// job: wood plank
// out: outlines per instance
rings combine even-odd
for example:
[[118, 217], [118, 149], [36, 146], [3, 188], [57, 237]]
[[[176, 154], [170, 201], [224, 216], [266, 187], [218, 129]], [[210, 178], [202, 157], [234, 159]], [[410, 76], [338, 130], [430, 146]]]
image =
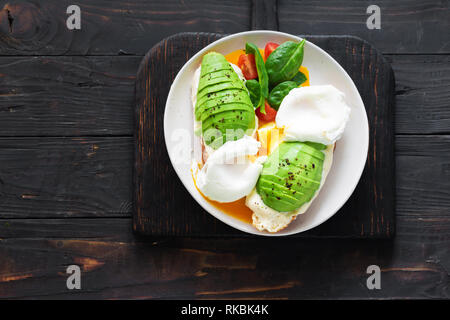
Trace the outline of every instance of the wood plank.
[[68, 30], [66, 26], [66, 8], [74, 3], [67, 0], [48, 0], [38, 5], [30, 1], [24, 1], [5, 4], [0, 12], [0, 55], [112, 55], [123, 54], [144, 55], [152, 46], [165, 37], [181, 31], [203, 31], [229, 33], [233, 33], [250, 29], [251, 1], [233, 0], [228, 1], [212, 0], [208, 1], [196, 0], [185, 1], [171, 0], [152, 0], [116, 1], [100, 0], [96, 1], [82, 0], [75, 2], [81, 9], [81, 30]]
[[[56, 136], [133, 135], [133, 109], [135, 77], [141, 57], [48, 57], [0, 57], [0, 136]], [[450, 119], [449, 93], [450, 89], [450, 55], [387, 55], [387, 60], [391, 63], [396, 79], [396, 102], [395, 125], [396, 133], [419, 134], [449, 133]]]
[[[323, 35], [352, 35], [360, 37], [370, 42], [384, 53], [450, 53], [450, 47], [450, 20], [450, 8], [447, 3], [439, 0], [422, 1], [418, 0], [402, 0], [398, 1], [382, 0], [376, 2], [353, 0], [305, 0], [301, 1], [291, 0], [278, 0], [279, 30], [285, 32], [296, 34]], [[381, 10], [381, 29], [368, 30], [366, 23], [369, 16], [366, 12], [368, 6], [377, 4]]]
[[[0, 55], [25, 55], [124, 54], [142, 54], [163, 38], [181, 31], [197, 31], [231, 33], [248, 30], [252, 28], [276, 28], [275, 19], [264, 20], [265, 16], [257, 12], [267, 12], [272, 17], [272, 11], [274, 0], [263, 0], [246, 1], [234, 0], [225, 2], [217, 0], [205, 1], [198, 0], [188, 1], [164, 0], [147, 1], [143, 0], [115, 2], [100, 0], [93, 3], [87, 0], [78, 1], [82, 14], [81, 30], [71, 31], [66, 28], [66, 8], [72, 3], [68, 1], [48, 0], [38, 6], [34, 3], [25, 1], [12, 4], [6, 3], [0, 12]], [[450, 52], [450, 37], [448, 32], [441, 32], [450, 28], [450, 8], [440, 0], [423, 1], [413, 0], [392, 1], [384, 0], [377, 2], [381, 9], [381, 30], [370, 30], [365, 26], [368, 15], [365, 10], [372, 2], [352, 0], [341, 1], [335, 0], [310, 0], [306, 1], [278, 0], [278, 9], [279, 30], [295, 34], [310, 34], [321, 35], [325, 34], [356, 35], [370, 41], [384, 52], [395, 53], [419, 53]], [[256, 13], [257, 20], [251, 16]]]
[[[131, 219], [39, 219], [40, 227], [35, 219], [0, 220], [0, 282], [0, 298], [163, 298], [168, 299], [211, 298], [287, 298], [296, 299], [369, 298], [450, 298], [450, 290], [448, 272], [450, 265], [448, 250], [450, 243], [450, 220], [448, 216], [423, 216], [411, 217], [399, 216], [395, 241], [335, 241], [286, 239], [216, 239], [207, 241], [191, 239], [152, 239], [148, 242], [143, 242], [131, 236], [130, 229]], [[82, 267], [81, 291], [66, 290], [66, 267], [72, 263]], [[366, 268], [373, 264], [380, 265], [382, 290], [368, 290], [366, 286]]]
[[4, 138], [0, 140], [0, 216], [20, 218], [27, 217], [51, 217], [120, 216], [129, 215], [132, 205], [131, 201], [132, 169], [133, 153], [131, 137], [99, 138], [92, 137], [86, 138], [30, 138]]
[[79, 240], [101, 239], [105, 241], [128, 242], [132, 242], [136, 240], [132, 233], [131, 217], [102, 218], [97, 217], [93, 218], [52, 218], [48, 219], [44, 218], [35, 219], [6, 219], [0, 218], [0, 241], [19, 239], [81, 239]]
[[[0, 98], [0, 136], [33, 136], [102, 135], [132, 135], [132, 109], [135, 75], [140, 57], [39, 57], [27, 58], [13, 57], [0, 59], [0, 83], [2, 87]], [[395, 73], [397, 90], [396, 101], [396, 133], [421, 133], [426, 134], [447, 133], [450, 126], [450, 116], [448, 103], [450, 88], [450, 78], [446, 76], [450, 70], [450, 56], [444, 55], [432, 56], [391, 55], [386, 58], [391, 62]]]
[[397, 213], [401, 215], [421, 215], [425, 214], [436, 215], [448, 215], [450, 206], [450, 136], [407, 136], [397, 137], [396, 149], [397, 187]]
[[252, 30], [278, 30], [278, 19], [277, 4], [278, 0], [252, 0], [252, 18], [251, 22]]
[[1, 57], [0, 62], [0, 136], [67, 136], [131, 134], [132, 113], [131, 109], [134, 99], [134, 90], [135, 74], [141, 58], [137, 57]]
[[[131, 175], [133, 163], [133, 139], [129, 137], [87, 137], [79, 138], [0, 138], [0, 217], [4, 218], [99, 217], [130, 216], [132, 205], [132, 186]], [[448, 215], [450, 184], [450, 136], [396, 136], [396, 215]], [[190, 205], [195, 203], [183, 188], [182, 198]]]
[[426, 134], [433, 134], [450, 133], [450, 55], [390, 55], [385, 58], [390, 61], [396, 77], [396, 110], [395, 119], [396, 133], [415, 134], [419, 133]]
[[[93, 138], [51, 138], [45, 139], [33, 138], [0, 139], [0, 211], [2, 217], [47, 217], [70, 216], [82, 217], [89, 216], [128, 216], [131, 211], [131, 177], [133, 143], [131, 138]], [[428, 212], [435, 214], [443, 214], [447, 212], [450, 168], [449, 150], [450, 136], [399, 136], [396, 141], [397, 158], [396, 162], [397, 196], [397, 214], [406, 214]]]

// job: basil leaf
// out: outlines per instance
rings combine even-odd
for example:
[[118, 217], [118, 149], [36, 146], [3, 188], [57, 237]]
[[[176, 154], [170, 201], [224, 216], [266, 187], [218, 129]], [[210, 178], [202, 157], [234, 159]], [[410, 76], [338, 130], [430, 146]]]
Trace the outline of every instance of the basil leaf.
[[297, 83], [293, 81], [286, 81], [279, 84], [272, 89], [270, 93], [268, 98], [268, 102], [270, 106], [277, 110], [278, 110], [279, 107], [282, 101], [289, 92], [293, 89], [298, 87]]
[[291, 80], [298, 72], [303, 60], [304, 48], [305, 39], [300, 42], [286, 41], [275, 49], [269, 56], [266, 61], [265, 65], [269, 79], [270, 86], [273, 87], [281, 82]]
[[247, 42], [245, 50], [247, 54], [254, 54], [255, 58], [255, 62], [257, 70], [259, 82], [261, 90], [261, 96], [259, 104], [260, 110], [261, 113], [265, 114], [265, 98], [267, 98], [269, 94], [268, 84], [269, 78], [265, 66], [264, 61], [258, 48], [255, 44]]
[[291, 80], [291, 81], [296, 82], [298, 86], [299, 86], [305, 82], [306, 80], [307, 82], [307, 77], [301, 72], [299, 71]]
[[251, 79], [253, 80], [247, 80], [245, 83], [246, 86], [249, 92], [250, 98], [253, 105], [256, 109], [260, 104], [261, 96], [261, 88], [259, 83], [257, 80]]

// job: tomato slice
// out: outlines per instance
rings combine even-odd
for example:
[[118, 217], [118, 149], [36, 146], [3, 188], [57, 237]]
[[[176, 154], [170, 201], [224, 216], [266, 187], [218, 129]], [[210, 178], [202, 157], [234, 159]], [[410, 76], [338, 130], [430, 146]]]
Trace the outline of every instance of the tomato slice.
[[272, 52], [279, 46], [279, 44], [272, 42], [268, 42], [265, 47], [264, 53], [265, 57], [266, 60]]
[[274, 121], [277, 113], [277, 111], [270, 106], [266, 100], [265, 105], [265, 112], [266, 114], [261, 113], [260, 108], [259, 106], [255, 111], [256, 114], [259, 120], [266, 122], [269, 122]]
[[241, 69], [246, 80], [257, 79], [258, 75], [255, 60], [255, 56], [252, 54], [243, 54], [239, 57], [238, 62], [238, 67]]

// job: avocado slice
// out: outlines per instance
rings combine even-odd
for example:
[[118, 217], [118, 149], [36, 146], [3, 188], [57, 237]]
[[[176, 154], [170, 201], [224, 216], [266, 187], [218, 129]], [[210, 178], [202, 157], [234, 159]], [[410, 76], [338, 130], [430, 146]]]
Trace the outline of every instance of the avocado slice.
[[[206, 144], [216, 149], [228, 140], [236, 140], [241, 138], [255, 127], [255, 112], [247, 90], [244, 84], [240, 79], [224, 56], [215, 52], [210, 52], [203, 57], [201, 68], [199, 85], [197, 93], [197, 102], [195, 108], [195, 118], [202, 122], [202, 135]], [[237, 132], [230, 133], [230, 130]]]
[[204, 95], [202, 98], [198, 98], [197, 101], [197, 102], [200, 106], [207, 101], [211, 99], [224, 97], [225, 96], [233, 95], [235, 96], [239, 94], [248, 94], [247, 90], [239, 89], [233, 88], [235, 89], [224, 90], [215, 92], [208, 95]]
[[224, 111], [231, 106], [236, 105], [247, 106], [249, 111], [254, 111], [253, 106], [246, 104], [246, 92], [243, 96], [238, 95], [234, 96], [232, 93], [228, 96], [224, 96], [220, 98], [215, 98], [213, 97], [197, 107], [196, 113], [196, 119], [201, 118], [201, 115], [205, 112], [210, 111], [212, 108]]
[[221, 113], [225, 111], [231, 110], [233, 114], [238, 115], [243, 115], [244, 111], [248, 111], [249, 110], [249, 106], [245, 104], [235, 103], [231, 103], [227, 104], [224, 104], [217, 107], [213, 107], [203, 111], [199, 120], [202, 121], [206, 120], [209, 117], [216, 114]]
[[296, 210], [311, 200], [319, 188], [322, 176], [324, 157], [322, 150], [322, 145], [302, 142], [283, 142], [278, 147], [268, 158], [264, 164], [263, 169], [256, 185], [256, 191], [261, 197], [264, 203], [269, 207], [280, 212], [291, 212]]
[[231, 71], [227, 70], [223, 70], [223, 72], [217, 72], [206, 75], [200, 79], [204, 81], [200, 81], [202, 85], [203, 86], [199, 86], [198, 90], [201, 91], [206, 87], [215, 84], [231, 82], [233, 83], [238, 81], [241, 82], [241, 80], [239, 79], [234, 79], [231, 77], [232, 71], [234, 74], [234, 70]]
[[232, 123], [237, 123], [242, 124], [244, 127], [249, 121], [248, 117], [251, 116], [248, 112], [243, 112], [242, 116], [238, 113], [236, 114], [233, 109], [233, 111], [225, 111], [220, 113], [208, 115], [208, 118], [202, 122], [202, 128], [204, 127], [206, 129], [211, 126], [213, 126], [217, 123], [223, 123], [226, 121]]
[[[198, 97], [199, 99], [212, 94], [213, 93], [219, 91], [233, 89], [237, 89], [241, 88], [241, 83], [230, 81], [224, 81], [226, 82], [222, 82], [209, 85], [209, 84], [202, 87], [202, 89], [198, 91]], [[200, 83], [202, 82], [200, 79]]]
[[292, 201], [287, 200], [286, 198], [279, 194], [274, 194], [271, 189], [263, 187], [261, 187], [258, 192], [263, 200], [266, 205], [271, 208], [276, 207], [278, 208], [277, 211], [282, 212], [287, 212], [292, 211], [291, 209], [294, 205]]

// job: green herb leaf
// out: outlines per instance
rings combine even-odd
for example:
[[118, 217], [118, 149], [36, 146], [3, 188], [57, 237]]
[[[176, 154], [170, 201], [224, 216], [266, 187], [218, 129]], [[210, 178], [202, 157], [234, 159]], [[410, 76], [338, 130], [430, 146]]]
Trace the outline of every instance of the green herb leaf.
[[261, 113], [265, 114], [265, 100], [269, 94], [269, 79], [267, 71], [265, 67], [264, 61], [257, 46], [255, 44], [247, 42], [246, 45], [246, 50], [245, 48], [247, 54], [254, 54], [255, 58], [255, 62], [257, 70], [261, 94], [259, 105]]
[[246, 86], [249, 92], [250, 98], [254, 107], [255, 108], [256, 108], [260, 105], [261, 95], [261, 88], [259, 83], [257, 80], [251, 79], [253, 80], [247, 80], [245, 83]]
[[293, 81], [286, 81], [279, 84], [272, 89], [270, 93], [268, 98], [268, 102], [270, 106], [277, 110], [278, 110], [281, 103], [291, 90], [298, 87], [297, 83]]
[[304, 48], [305, 39], [298, 43], [297, 42], [289, 41], [283, 43], [274, 50], [267, 59], [265, 65], [269, 79], [270, 86], [273, 87], [282, 82], [291, 80], [298, 72], [303, 60]]
[[304, 82], [308, 80], [307, 79], [306, 75], [305, 75], [301, 72], [299, 71], [291, 80], [291, 81], [296, 82], [298, 86], [299, 86], [304, 83]]

